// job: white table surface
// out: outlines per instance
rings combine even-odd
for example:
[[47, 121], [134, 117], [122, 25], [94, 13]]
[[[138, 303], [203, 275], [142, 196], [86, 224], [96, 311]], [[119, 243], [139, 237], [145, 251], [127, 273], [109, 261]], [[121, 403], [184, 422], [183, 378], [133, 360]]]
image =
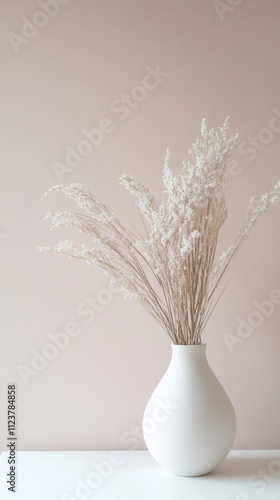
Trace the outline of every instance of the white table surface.
[[[112, 452], [108, 451], [54, 452], [17, 452], [17, 493], [7, 492], [7, 452], [3, 452], [0, 457], [0, 499], [31, 500], [171, 500], [280, 500], [280, 451], [272, 451], [231, 451], [227, 458], [215, 471], [208, 475], [194, 478], [188, 478], [173, 476], [161, 469], [154, 461], [147, 451], [128, 451]], [[96, 472], [94, 463], [100, 465], [104, 461], [112, 463], [112, 457], [118, 461], [113, 465], [108, 465], [106, 471], [107, 477], [103, 477]], [[88, 481], [92, 486], [87, 486], [86, 490], [77, 490], [78, 485], [85, 485]], [[93, 483], [89, 482], [93, 476]]]

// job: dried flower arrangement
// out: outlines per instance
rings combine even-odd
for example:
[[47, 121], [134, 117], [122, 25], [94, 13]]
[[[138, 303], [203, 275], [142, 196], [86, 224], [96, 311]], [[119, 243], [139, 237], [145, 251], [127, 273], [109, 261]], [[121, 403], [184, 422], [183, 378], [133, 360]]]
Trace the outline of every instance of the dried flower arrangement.
[[76, 203], [85, 213], [56, 212], [47, 215], [46, 219], [52, 222], [52, 230], [62, 226], [71, 226], [91, 236], [98, 247], [76, 246], [70, 241], [61, 242], [53, 248], [45, 247], [38, 249], [85, 260], [103, 270], [112, 280], [120, 285], [127, 296], [136, 297], [139, 301], [167, 332], [174, 344], [200, 344], [202, 331], [219, 298], [214, 298], [228, 268], [259, 216], [269, 205], [280, 201], [280, 180], [269, 193], [251, 197], [248, 208], [247, 217], [232, 245], [217, 259], [216, 249], [220, 229], [227, 219], [227, 210], [225, 198], [225, 184], [226, 168], [229, 158], [236, 146], [238, 135], [228, 139], [229, 118], [216, 130], [208, 130], [204, 119], [201, 126], [201, 137], [194, 142], [189, 152], [195, 158], [193, 163], [184, 161], [180, 174], [174, 175], [169, 166], [169, 152], [163, 170], [163, 182], [165, 188], [160, 206], [147, 188], [124, 173], [120, 178], [121, 184], [138, 199], [137, 207], [143, 221], [144, 233], [129, 230], [109, 208], [101, 202], [81, 184], [55, 185], [45, 196], [53, 192], [62, 192]]

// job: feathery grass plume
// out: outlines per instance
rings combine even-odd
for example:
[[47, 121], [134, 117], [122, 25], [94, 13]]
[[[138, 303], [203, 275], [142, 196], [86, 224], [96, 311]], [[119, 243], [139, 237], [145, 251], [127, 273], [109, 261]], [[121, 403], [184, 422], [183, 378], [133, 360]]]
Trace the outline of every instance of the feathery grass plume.
[[48, 214], [46, 218], [52, 222], [51, 230], [64, 226], [71, 226], [92, 237], [93, 247], [77, 246], [68, 241], [61, 242], [53, 248], [45, 247], [38, 249], [77, 258], [84, 259], [90, 264], [94, 264], [114, 281], [120, 285], [126, 296], [135, 297], [166, 331], [174, 344], [200, 344], [203, 329], [215, 305], [214, 298], [228, 268], [259, 216], [272, 204], [280, 201], [280, 180], [271, 191], [259, 197], [255, 196], [250, 199], [247, 217], [232, 245], [217, 258], [216, 251], [219, 232], [227, 217], [225, 190], [226, 167], [229, 159], [236, 146], [238, 136], [227, 139], [229, 123], [228, 117], [220, 128], [208, 130], [204, 119], [201, 126], [201, 137], [194, 142], [189, 152], [194, 158], [193, 163], [184, 161], [179, 175], [174, 175], [169, 165], [170, 157], [168, 150], [163, 171], [163, 197], [160, 206], [146, 187], [125, 173], [120, 178], [120, 182], [137, 200], [137, 207], [143, 222], [143, 232], [133, 231], [124, 226], [116, 215], [81, 184], [55, 185], [45, 196], [54, 192], [61, 192], [74, 201], [82, 213], [59, 212]]

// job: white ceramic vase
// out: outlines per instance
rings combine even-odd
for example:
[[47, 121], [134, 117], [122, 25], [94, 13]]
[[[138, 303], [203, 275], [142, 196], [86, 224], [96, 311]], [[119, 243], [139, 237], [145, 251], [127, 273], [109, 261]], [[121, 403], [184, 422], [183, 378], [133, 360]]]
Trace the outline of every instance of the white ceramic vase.
[[236, 429], [236, 422], [234, 409], [228, 397], [209, 365], [206, 356], [206, 344], [196, 345], [173, 345], [171, 362], [163, 377], [154, 391], [145, 409], [143, 420], [143, 434], [148, 450], [159, 465], [174, 475], [187, 476], [198, 476], [208, 474], [225, 458], [232, 446]]

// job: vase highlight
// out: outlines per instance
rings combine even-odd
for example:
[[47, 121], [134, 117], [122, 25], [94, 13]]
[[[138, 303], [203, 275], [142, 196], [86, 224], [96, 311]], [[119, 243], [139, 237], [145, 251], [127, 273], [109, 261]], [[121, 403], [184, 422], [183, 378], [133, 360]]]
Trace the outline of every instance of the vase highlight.
[[172, 344], [172, 357], [168, 368], [149, 400], [144, 413], [143, 422], [143, 434], [148, 449], [157, 463], [169, 472], [175, 475], [186, 476], [198, 476], [210, 473], [226, 457], [232, 446], [235, 437], [236, 425], [235, 413], [229, 398], [208, 364], [206, 353], [206, 344], [194, 345], [178, 345]]

